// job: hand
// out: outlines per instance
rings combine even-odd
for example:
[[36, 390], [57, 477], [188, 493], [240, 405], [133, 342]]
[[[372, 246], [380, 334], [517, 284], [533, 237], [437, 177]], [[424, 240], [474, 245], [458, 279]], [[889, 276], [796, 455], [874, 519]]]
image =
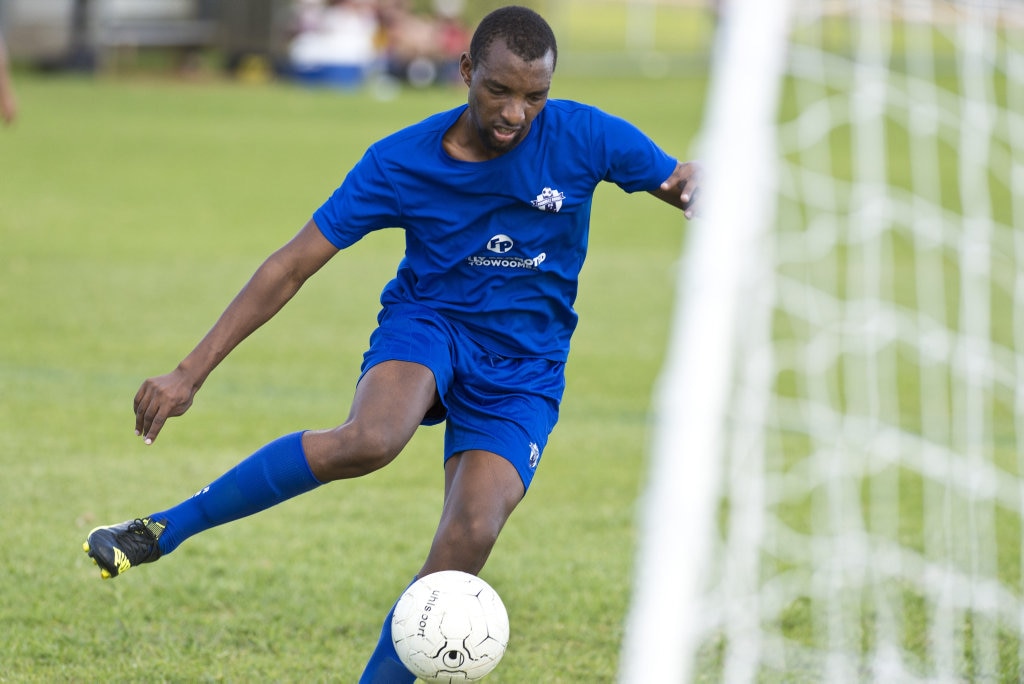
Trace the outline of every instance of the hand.
[[191, 407], [197, 387], [195, 383], [180, 366], [169, 374], [147, 379], [141, 386], [134, 399], [134, 410], [136, 418], [136, 435], [144, 437], [145, 444], [152, 444], [168, 418], [182, 415]]
[[687, 220], [699, 215], [699, 194], [702, 172], [700, 162], [679, 163], [669, 178], [664, 181], [661, 186], [661, 191], [671, 193], [671, 197], [666, 199], [683, 209]]

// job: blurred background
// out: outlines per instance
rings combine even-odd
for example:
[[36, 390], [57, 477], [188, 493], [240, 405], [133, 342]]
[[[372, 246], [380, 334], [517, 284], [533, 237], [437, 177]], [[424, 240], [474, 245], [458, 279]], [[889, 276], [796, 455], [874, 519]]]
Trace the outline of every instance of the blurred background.
[[[474, 26], [486, 13], [509, 2], [485, 0], [0, 0], [0, 26], [12, 62], [21, 68], [120, 75], [142, 71], [158, 71], [191, 78], [218, 74], [251, 82], [285, 79], [316, 86], [352, 88], [368, 84], [403, 83], [422, 88], [455, 80], [459, 55], [466, 49]], [[606, 75], [619, 72], [664, 76], [675, 68], [703, 67], [713, 31], [716, 0], [523, 0], [550, 20], [560, 40], [560, 70]]]

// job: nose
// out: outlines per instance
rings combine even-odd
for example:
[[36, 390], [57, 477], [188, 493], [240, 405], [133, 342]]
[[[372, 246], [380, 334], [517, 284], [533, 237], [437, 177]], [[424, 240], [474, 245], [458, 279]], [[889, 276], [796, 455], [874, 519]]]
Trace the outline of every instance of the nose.
[[502, 117], [509, 125], [518, 125], [524, 122], [526, 117], [526, 110], [525, 103], [518, 98], [512, 98], [507, 102], [502, 111]]

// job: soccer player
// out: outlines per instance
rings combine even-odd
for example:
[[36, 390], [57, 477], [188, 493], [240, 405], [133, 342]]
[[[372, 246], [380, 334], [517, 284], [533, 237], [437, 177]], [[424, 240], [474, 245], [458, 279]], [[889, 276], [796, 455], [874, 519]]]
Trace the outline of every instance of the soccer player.
[[[588, 105], [548, 97], [557, 58], [556, 40], [546, 20], [529, 9], [513, 6], [496, 10], [481, 21], [459, 68], [468, 89], [468, 104], [429, 117], [374, 144], [295, 237], [267, 258], [197, 346], [168, 374], [145, 380], [135, 398], [136, 432], [148, 445], [157, 439], [168, 418], [184, 414], [211, 372], [241, 341], [282, 308], [308, 279], [340, 251], [375, 229], [403, 227], [407, 249], [394, 277], [383, 290], [377, 328], [371, 335], [348, 418], [338, 427], [292, 433], [271, 441], [188, 500], [142, 518], [93, 530], [83, 546], [107, 578], [168, 554], [194, 534], [262, 510], [331, 481], [362, 476], [391, 463], [421, 424], [445, 423], [443, 509], [432, 545], [417, 577], [449, 568], [476, 574], [482, 569], [504, 524], [529, 487], [558, 414], [570, 337], [578, 321], [573, 306], [585, 253], [593, 191], [600, 181], [614, 182], [628, 192], [646, 191], [693, 216], [700, 167], [673, 159], [631, 124]], [[413, 682], [393, 651], [389, 616], [360, 682]]]

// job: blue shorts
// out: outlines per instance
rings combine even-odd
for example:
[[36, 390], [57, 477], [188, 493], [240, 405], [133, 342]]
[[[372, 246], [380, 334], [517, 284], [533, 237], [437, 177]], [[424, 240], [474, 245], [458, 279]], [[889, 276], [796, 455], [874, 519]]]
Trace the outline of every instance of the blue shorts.
[[444, 459], [467, 450], [479, 449], [496, 453], [513, 464], [528, 489], [558, 415], [558, 411], [564, 388], [564, 362], [538, 358], [503, 357], [490, 352], [470, 338], [462, 327], [428, 308], [412, 304], [389, 304], [379, 313], [377, 329], [371, 334], [370, 347], [363, 358], [362, 374], [375, 365], [388, 360], [416, 362], [429, 368], [434, 376], [441, 402], [424, 416], [423, 425], [431, 425], [446, 421]]

